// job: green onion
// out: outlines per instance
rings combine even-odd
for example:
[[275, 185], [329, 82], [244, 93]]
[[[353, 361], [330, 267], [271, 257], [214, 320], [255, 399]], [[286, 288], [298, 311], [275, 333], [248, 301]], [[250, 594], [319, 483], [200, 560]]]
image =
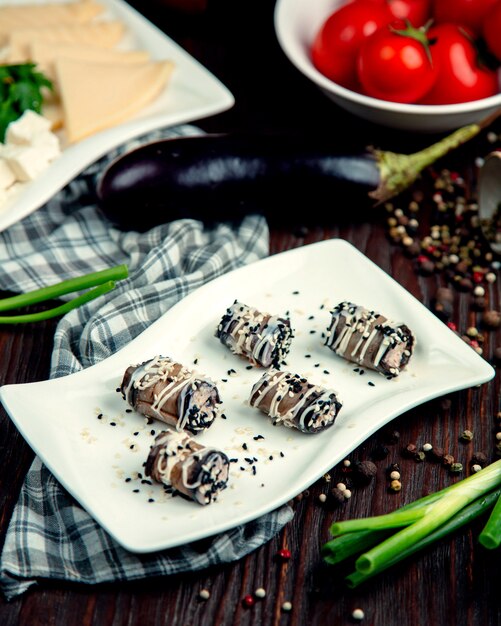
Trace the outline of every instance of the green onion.
[[427, 536], [410, 546], [387, 561], [378, 570], [373, 570], [369, 573], [363, 573], [358, 570], [347, 576], [346, 581], [349, 587], [353, 588], [408, 557], [417, 552], [424, 549], [433, 543], [451, 534], [463, 526], [471, 522], [491, 507], [499, 497], [501, 493], [500, 489], [478, 498], [455, 515], [446, 523], [438, 528]]
[[46, 287], [0, 300], [0, 311], [7, 311], [54, 299], [67, 294], [85, 289], [89, 290], [69, 301], [63, 304], [41, 312], [16, 315], [0, 316], [0, 324], [14, 324], [36, 322], [62, 315], [110, 291], [115, 287], [116, 281], [126, 278], [128, 274], [127, 265], [119, 265], [108, 269], [87, 274], [83, 276], [66, 280], [51, 286]]
[[495, 549], [501, 545], [501, 495], [500, 495], [486, 524], [479, 536], [479, 542], [485, 547], [489, 549]]
[[335, 522], [330, 529], [334, 539], [326, 543], [322, 548], [322, 556], [327, 563], [336, 564], [355, 554], [360, 554], [355, 563], [356, 571], [347, 578], [348, 585], [353, 587], [447, 535], [475, 518], [492, 507], [499, 498], [492, 514], [482, 534], [482, 545], [494, 548], [501, 544], [501, 460], [494, 463], [477, 473], [442, 490], [415, 501], [390, 514], [372, 517], [364, 519]]

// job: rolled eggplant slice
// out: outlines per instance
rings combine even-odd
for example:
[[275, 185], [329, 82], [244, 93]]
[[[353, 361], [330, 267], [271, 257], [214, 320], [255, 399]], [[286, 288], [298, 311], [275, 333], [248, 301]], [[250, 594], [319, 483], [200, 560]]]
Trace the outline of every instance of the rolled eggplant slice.
[[215, 336], [235, 354], [246, 358], [254, 365], [266, 368], [272, 366], [278, 369], [283, 363], [284, 359], [288, 353], [293, 335], [289, 319], [261, 312], [254, 308], [235, 300], [232, 306], [227, 309], [216, 330]]
[[347, 360], [376, 371], [388, 377], [396, 377], [407, 365], [412, 355], [416, 342], [412, 331], [404, 324], [396, 324], [390, 321], [382, 314], [350, 302], [345, 301], [338, 304], [331, 312], [332, 318], [328, 328], [325, 344], [338, 355]]
[[311, 434], [316, 434], [332, 426], [342, 406], [342, 402], [338, 398], [336, 392], [311, 383], [305, 378], [297, 374], [275, 370], [269, 370], [253, 386], [249, 401], [250, 405], [259, 409], [270, 417], [274, 425], [282, 424], [288, 427], [297, 429], [304, 433]]
[[194, 501], [202, 505], [206, 505], [216, 500], [220, 492], [226, 488], [229, 476], [229, 460], [226, 454], [216, 449], [203, 446], [185, 433], [170, 431], [162, 431], [155, 439], [150, 451], [145, 467], [145, 473], [154, 480], [170, 487]]
[[220, 412], [222, 404], [217, 387], [211, 380], [192, 371], [167, 357], [158, 356], [137, 366], [131, 366], [126, 370], [121, 385], [121, 391], [125, 400], [137, 411], [146, 416], [160, 420], [180, 431], [185, 430], [195, 434], [209, 428]]

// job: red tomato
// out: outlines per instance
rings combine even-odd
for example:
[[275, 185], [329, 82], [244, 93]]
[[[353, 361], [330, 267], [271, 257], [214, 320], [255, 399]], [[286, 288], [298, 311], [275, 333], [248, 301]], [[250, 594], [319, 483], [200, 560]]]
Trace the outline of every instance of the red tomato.
[[497, 72], [477, 64], [477, 51], [469, 35], [464, 31], [463, 27], [453, 24], [441, 24], [431, 28], [428, 32], [433, 62], [437, 71], [437, 79], [432, 89], [420, 103], [427, 104], [448, 104], [466, 102], [492, 96], [498, 92]]
[[487, 13], [483, 26], [483, 35], [489, 49], [496, 57], [501, 62], [501, 2], [499, 2]]
[[409, 20], [412, 25], [416, 27], [419, 27], [425, 24], [431, 17], [431, 0], [371, 0], [377, 4], [385, 4], [394, 18], [404, 20]]
[[359, 90], [356, 69], [356, 60], [361, 43], [379, 28], [391, 21], [391, 16], [385, 7], [376, 5], [370, 0], [358, 0], [343, 6], [332, 14], [323, 25], [316, 36], [311, 51], [313, 64], [323, 74], [335, 82], [350, 89]]
[[480, 34], [485, 17], [491, 8], [499, 2], [499, 0], [435, 0], [434, 5], [434, 18], [437, 25], [440, 23], [454, 23], [469, 27], [475, 34]]
[[428, 54], [426, 36], [421, 33], [424, 41], [419, 41], [413, 36], [401, 33], [412, 32], [416, 33], [416, 29], [406, 29], [405, 24], [401, 22], [394, 22], [389, 26], [383, 27], [373, 34], [361, 47], [358, 60], [358, 75], [364, 91], [367, 95], [380, 99], [404, 103], [414, 103], [423, 97], [431, 88], [435, 80], [435, 72]]

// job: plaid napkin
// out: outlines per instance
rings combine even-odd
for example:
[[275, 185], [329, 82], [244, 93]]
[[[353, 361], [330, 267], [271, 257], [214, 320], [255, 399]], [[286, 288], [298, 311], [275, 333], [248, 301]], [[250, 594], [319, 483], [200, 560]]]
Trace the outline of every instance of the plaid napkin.
[[[96, 176], [109, 159], [147, 139], [200, 133], [190, 125], [141, 137], [91, 166], [38, 211], [0, 234], [0, 289], [23, 292], [120, 263], [128, 263], [130, 278], [118, 283], [115, 290], [66, 315], [56, 327], [50, 377], [64, 376], [101, 361], [128, 343], [179, 300], [204, 283], [228, 271], [268, 255], [268, 232], [264, 217], [248, 216], [237, 226], [222, 223], [209, 229], [197, 221], [185, 219], [157, 227], [143, 234], [133, 232], [123, 233], [111, 227], [93, 203], [92, 193]], [[8, 529], [0, 562], [0, 587], [7, 599], [12, 599], [42, 578], [61, 579], [88, 584], [136, 579], [202, 569], [215, 564], [239, 559], [269, 540], [292, 518], [292, 510], [286, 506], [246, 525], [192, 544], [147, 555], [130, 553], [117, 544], [75, 501], [36, 457], [26, 477]]]

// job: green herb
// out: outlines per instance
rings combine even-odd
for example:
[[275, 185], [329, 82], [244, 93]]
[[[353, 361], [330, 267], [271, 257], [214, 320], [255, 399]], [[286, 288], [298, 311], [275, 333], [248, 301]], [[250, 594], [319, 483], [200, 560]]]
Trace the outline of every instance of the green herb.
[[12, 122], [16, 120], [27, 110], [32, 110], [41, 114], [43, 99], [43, 87], [53, 91], [53, 83], [36, 69], [36, 65], [31, 63], [11, 65], [0, 65], [0, 141], [4, 141], [7, 127]]
[[0, 324], [15, 324], [41, 321], [64, 314], [73, 309], [112, 290], [117, 281], [128, 277], [128, 270], [126, 265], [119, 265], [108, 269], [87, 274], [83, 276], [62, 281], [54, 285], [11, 297], [0, 299], [0, 311], [7, 311], [54, 299], [66, 294], [90, 288], [88, 291], [63, 304], [41, 312], [16, 315], [0, 316]]
[[[356, 554], [360, 554], [355, 563], [356, 571], [347, 577], [348, 586], [354, 587], [436, 541], [445, 537], [492, 507], [501, 494], [501, 460], [493, 464], [447, 488], [418, 500], [390, 514], [362, 519], [350, 520], [337, 522], [332, 525], [330, 531], [334, 538], [322, 546], [322, 554], [325, 561], [330, 564], [337, 564]], [[501, 542], [501, 506], [499, 500], [482, 534], [484, 538], [483, 545], [494, 548]]]

